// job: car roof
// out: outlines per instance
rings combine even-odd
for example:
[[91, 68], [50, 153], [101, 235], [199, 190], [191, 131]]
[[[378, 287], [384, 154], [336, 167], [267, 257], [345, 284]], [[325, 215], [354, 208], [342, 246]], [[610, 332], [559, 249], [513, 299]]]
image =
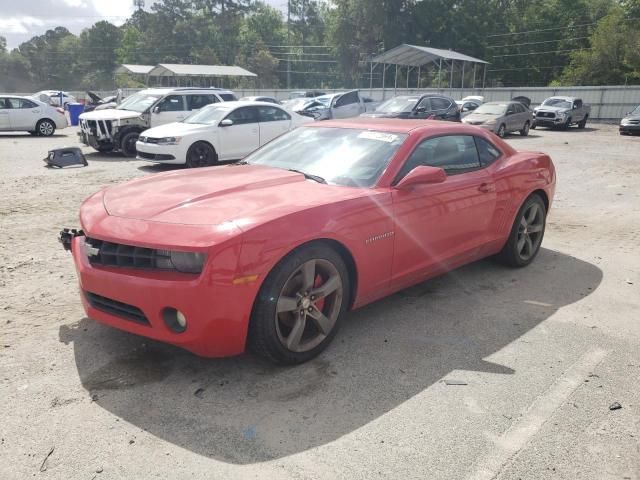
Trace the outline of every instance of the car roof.
[[213, 87], [209, 88], [203, 88], [173, 87], [171, 88], [167, 87], [162, 88], [153, 88], [143, 89], [137, 93], [152, 94], [166, 94], [175, 92], [188, 93], [218, 93], [233, 94], [232, 90], [225, 90]]
[[263, 106], [274, 107], [278, 108], [283, 109], [283, 107], [279, 105], [269, 102], [257, 101], [241, 100], [236, 101], [217, 102], [207, 105], [202, 108], [211, 107], [223, 107], [236, 108], [244, 106]]
[[420, 119], [414, 120], [386, 118], [377, 118], [357, 117], [343, 120], [331, 120], [319, 122], [313, 122], [305, 124], [304, 127], [336, 128], [346, 128], [378, 131], [408, 134], [412, 132], [427, 130], [454, 132], [458, 131], [463, 132], [467, 132], [477, 127], [471, 127], [461, 123], [453, 122], [446, 122], [435, 120], [426, 120]]
[[553, 96], [548, 98], [547, 99], [547, 100], [552, 99], [556, 99], [568, 101], [572, 101], [577, 97], [561, 96]]

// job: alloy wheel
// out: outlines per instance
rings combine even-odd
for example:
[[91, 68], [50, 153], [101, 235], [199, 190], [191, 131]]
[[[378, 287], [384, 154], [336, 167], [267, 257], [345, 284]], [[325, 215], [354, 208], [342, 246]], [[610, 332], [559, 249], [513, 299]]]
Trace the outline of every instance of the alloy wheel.
[[39, 130], [42, 135], [47, 136], [48, 136], [52, 134], [54, 129], [53, 125], [50, 122], [46, 121], [42, 121], [40, 125]]
[[330, 334], [334, 327], [340, 313], [343, 300], [343, 290], [342, 279], [336, 267], [329, 260], [319, 259], [313, 259], [305, 262], [290, 275], [283, 287], [277, 302], [275, 323], [278, 339], [285, 348], [293, 352], [306, 352], [316, 347]]
[[543, 210], [538, 203], [532, 203], [523, 213], [518, 227], [516, 248], [517, 252], [521, 259], [525, 261], [530, 259], [537, 252], [542, 240], [544, 228], [544, 215]]

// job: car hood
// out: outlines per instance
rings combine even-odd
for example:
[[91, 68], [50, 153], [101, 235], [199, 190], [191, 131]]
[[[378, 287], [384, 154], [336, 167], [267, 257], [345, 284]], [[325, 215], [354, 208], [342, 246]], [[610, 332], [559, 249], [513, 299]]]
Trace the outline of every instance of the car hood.
[[241, 229], [308, 208], [363, 195], [369, 189], [361, 189], [323, 184], [307, 179], [301, 174], [281, 169], [256, 165], [228, 165], [222, 166], [163, 173], [148, 176], [106, 189], [103, 198], [104, 208], [110, 216], [166, 223], [193, 225], [220, 225], [232, 222]]
[[360, 117], [371, 118], [408, 118], [411, 112], [390, 112], [372, 111], [374, 112], [369, 112], [361, 114]]
[[88, 120], [119, 120], [135, 118], [140, 117], [142, 113], [126, 110], [116, 109], [110, 108], [112, 109], [105, 109], [95, 110], [91, 112], [81, 114], [79, 119]]
[[623, 118], [622, 121], [628, 121], [632, 120], [636, 121], [640, 120], [640, 114], [634, 114], [632, 115], [628, 115]]
[[156, 138], [172, 137], [181, 136], [207, 131], [218, 128], [212, 125], [200, 124], [191, 124], [179, 122], [175, 122], [148, 129], [141, 134], [145, 136]]
[[480, 123], [484, 123], [491, 120], [497, 120], [503, 117], [501, 115], [481, 114], [476, 113], [472, 113], [464, 117], [465, 121], [468, 122]]
[[569, 109], [561, 107], [557, 107], [551, 106], [542, 105], [538, 107], [536, 107], [535, 111], [558, 112], [567, 112]]

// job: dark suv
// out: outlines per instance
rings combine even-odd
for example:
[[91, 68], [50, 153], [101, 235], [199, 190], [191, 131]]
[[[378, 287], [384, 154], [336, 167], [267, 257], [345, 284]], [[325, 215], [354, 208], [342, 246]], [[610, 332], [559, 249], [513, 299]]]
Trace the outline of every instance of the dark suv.
[[458, 105], [452, 98], [446, 96], [435, 94], [425, 94], [421, 95], [404, 95], [394, 97], [382, 103], [372, 112], [363, 113], [361, 117], [386, 118], [421, 119], [433, 119], [460, 122], [461, 117]]

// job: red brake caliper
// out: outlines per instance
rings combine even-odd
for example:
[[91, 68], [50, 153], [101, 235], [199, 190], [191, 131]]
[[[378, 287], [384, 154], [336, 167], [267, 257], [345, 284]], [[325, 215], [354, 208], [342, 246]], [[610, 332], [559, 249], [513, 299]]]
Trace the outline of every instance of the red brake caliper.
[[[324, 281], [320, 275], [318, 273], [315, 278], [314, 284], [314, 288], [317, 288], [321, 286], [324, 282]], [[325, 298], [322, 298], [315, 302], [315, 304], [318, 310], [323, 311], [325, 304]]]

